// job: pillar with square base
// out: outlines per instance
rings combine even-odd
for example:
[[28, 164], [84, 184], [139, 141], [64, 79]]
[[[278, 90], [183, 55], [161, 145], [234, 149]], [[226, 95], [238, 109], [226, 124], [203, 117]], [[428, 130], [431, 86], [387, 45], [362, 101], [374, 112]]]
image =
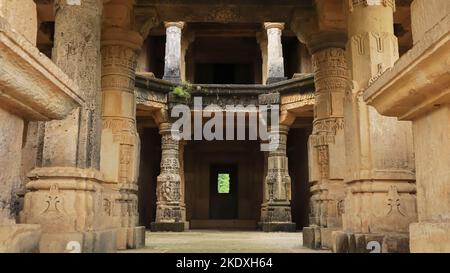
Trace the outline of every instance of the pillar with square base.
[[40, 244], [40, 252], [66, 252], [68, 242], [74, 241], [80, 245], [81, 252], [115, 252], [116, 231], [110, 222], [111, 216], [106, 215], [106, 208], [102, 206], [102, 201], [109, 198], [103, 187], [103, 175], [99, 172], [100, 150], [100, 71], [101, 67], [100, 44], [101, 20], [104, 1], [89, 0], [80, 5], [73, 5], [61, 0], [55, 2], [55, 33], [52, 59], [60, 68], [72, 78], [79, 88], [79, 96], [85, 100], [85, 104], [74, 110], [63, 120], [46, 122], [45, 127], [41, 166], [28, 174], [31, 180], [26, 186], [28, 191], [25, 195], [24, 206], [21, 216], [21, 222], [41, 225], [42, 233]]
[[393, 68], [378, 78], [364, 93], [364, 100], [370, 105], [375, 107], [380, 114], [397, 118], [401, 120], [411, 120], [413, 125], [415, 161], [416, 165], [418, 222], [410, 224], [409, 229], [410, 252], [450, 252], [450, 188], [448, 170], [450, 163], [450, 100], [448, 95], [450, 91], [450, 61], [450, 3], [445, 1], [415, 0], [411, 5], [412, 27], [414, 45], [412, 49], [398, 60]]
[[288, 172], [288, 159], [286, 153], [286, 145], [289, 126], [281, 124], [277, 127], [271, 127], [270, 133], [270, 139], [279, 141], [276, 149], [269, 151], [267, 163], [267, 175], [264, 182], [264, 198], [261, 210], [261, 220], [259, 224], [264, 232], [274, 232], [278, 231], [287, 232], [295, 232], [297, 226], [292, 222], [291, 209], [291, 179]]
[[357, 251], [368, 251], [361, 245], [352, 243], [356, 241], [364, 242], [377, 241], [385, 252], [409, 252], [408, 245], [404, 240], [408, 238], [409, 224], [417, 219], [412, 132], [410, 122], [400, 122], [394, 118], [384, 117], [380, 115], [363, 101], [363, 93], [369, 85], [396, 62], [399, 56], [397, 39], [394, 34], [393, 23], [393, 14], [395, 10], [395, 1], [356, 1], [346, 0], [346, 8], [349, 40], [347, 47], [352, 81], [352, 86], [346, 94], [344, 102], [346, 165], [346, 193], [343, 220], [343, 232], [334, 232], [334, 250], [338, 252]]
[[172, 129], [172, 123], [160, 123], [161, 145], [162, 150], [161, 165], [161, 170], [160, 174], [157, 178], [157, 209], [155, 222], [151, 223], [151, 227], [152, 231], [168, 231], [181, 232], [185, 230], [185, 210], [181, 192], [182, 188], [181, 186], [182, 180], [180, 174], [179, 149], [180, 148], [179, 141], [175, 137], [177, 132]]
[[[313, 130], [308, 142], [309, 156], [309, 171], [311, 196], [310, 203], [309, 227], [305, 227], [303, 235], [304, 245], [311, 248], [332, 247], [332, 241], [331, 232], [342, 229], [342, 214], [345, 191], [344, 176], [345, 160], [344, 115], [343, 103], [345, 92], [349, 84], [345, 51], [346, 38], [333, 39], [337, 37], [345, 37], [345, 34], [328, 36], [323, 34], [321, 39], [317, 38], [308, 45], [312, 55], [312, 59], [315, 76], [315, 100]], [[315, 36], [321, 36], [318, 32]]]

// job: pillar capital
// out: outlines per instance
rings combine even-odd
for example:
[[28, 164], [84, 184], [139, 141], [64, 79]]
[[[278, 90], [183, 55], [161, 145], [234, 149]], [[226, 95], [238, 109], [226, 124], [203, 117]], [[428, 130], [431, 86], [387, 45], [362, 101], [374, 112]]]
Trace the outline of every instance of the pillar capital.
[[139, 32], [134, 31], [120, 28], [116, 27], [110, 27], [102, 29], [102, 46], [110, 46], [114, 45], [123, 46], [127, 47], [137, 52], [141, 50], [142, 42], [143, 44], [143, 39]]
[[267, 30], [275, 28], [281, 30], [281, 31], [284, 30], [285, 26], [285, 23], [279, 22], [265, 22], [264, 24], [264, 28]]
[[177, 22], [164, 22], [164, 24], [165, 28], [174, 27], [176, 27], [182, 30], [185, 26], [186, 25], [185, 22], [179, 21]]
[[348, 38], [346, 33], [342, 31], [321, 31], [312, 34], [309, 36], [306, 42], [307, 47], [311, 54], [313, 54], [317, 52], [325, 49], [334, 48], [345, 49]]

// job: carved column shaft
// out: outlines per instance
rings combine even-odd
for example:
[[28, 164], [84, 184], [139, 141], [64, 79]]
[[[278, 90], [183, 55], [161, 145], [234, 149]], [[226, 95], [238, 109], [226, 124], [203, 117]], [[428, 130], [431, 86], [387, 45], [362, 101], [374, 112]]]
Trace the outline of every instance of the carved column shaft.
[[165, 22], [166, 32], [166, 39], [165, 56], [164, 79], [169, 81], [180, 82], [181, 80], [181, 48], [182, 30], [184, 26], [184, 22]]
[[102, 41], [101, 51], [102, 55], [102, 93], [103, 97], [102, 114], [102, 123], [101, 169], [105, 177], [105, 187], [112, 202], [114, 223], [117, 230], [117, 247], [121, 249], [138, 247], [142, 243], [141, 232], [144, 227], [138, 227], [137, 194], [138, 187], [137, 183], [139, 170], [140, 141], [136, 125], [136, 100], [134, 91], [137, 60], [143, 43], [143, 39], [140, 34], [132, 30], [133, 0], [124, 1], [112, 0], [105, 7], [105, 14], [103, 18]]
[[279, 125], [278, 129], [272, 128], [270, 134], [271, 136], [279, 139], [279, 144], [276, 150], [269, 152], [267, 163], [267, 175], [264, 182], [264, 198], [261, 211], [261, 223], [264, 231], [295, 231], [295, 225], [292, 221], [290, 204], [291, 198], [291, 179], [288, 170], [288, 159], [286, 154], [287, 134], [288, 136], [289, 127], [285, 125]]
[[157, 206], [156, 219], [155, 223], [152, 223], [152, 229], [161, 231], [163, 230], [180, 231], [184, 231], [184, 221], [182, 203], [182, 190], [181, 183], [179, 153], [180, 145], [179, 141], [174, 138], [175, 133], [172, 129], [172, 123], [162, 123], [160, 125], [161, 143], [162, 153], [160, 169], [161, 168], [160, 174], [157, 178]]
[[347, 12], [349, 41], [347, 46], [353, 87], [346, 93], [345, 104], [346, 160], [347, 169], [345, 178], [348, 188], [345, 203], [345, 213], [343, 217], [344, 231], [365, 233], [408, 232], [409, 225], [417, 216], [415, 201], [414, 164], [412, 149], [412, 134], [410, 122], [400, 122], [395, 118], [384, 117], [378, 114], [374, 108], [368, 106], [362, 99], [362, 93], [367, 87], [398, 59], [398, 47], [393, 28], [393, 13], [395, 9], [395, 0], [361, 1], [347, 0], [348, 8]]
[[283, 51], [281, 39], [284, 27], [284, 23], [269, 23], [271, 22], [263, 24], [267, 32], [267, 72], [267, 82], [271, 83], [283, 80], [285, 80], [284, 65]]
[[341, 48], [326, 48], [313, 53], [312, 59], [315, 76], [315, 88], [316, 86], [314, 113], [313, 131], [309, 141], [309, 155], [310, 173], [311, 193], [312, 191], [311, 203], [310, 224], [322, 227], [339, 227], [342, 223], [340, 210], [342, 206], [344, 195], [343, 171], [345, 162], [344, 129], [344, 117], [343, 103], [345, 92], [349, 83], [345, 50]]

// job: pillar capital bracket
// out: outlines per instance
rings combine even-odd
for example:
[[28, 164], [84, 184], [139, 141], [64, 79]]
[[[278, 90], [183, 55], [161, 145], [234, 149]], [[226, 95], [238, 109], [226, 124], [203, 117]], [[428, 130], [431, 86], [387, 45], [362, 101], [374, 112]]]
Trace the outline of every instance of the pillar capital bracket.
[[347, 33], [339, 31], [322, 31], [311, 34], [306, 44], [311, 54], [313, 54], [318, 51], [329, 48], [340, 48], [345, 50], [347, 41], [348, 41]]
[[143, 42], [143, 38], [138, 32], [130, 30], [126, 30], [121, 28], [115, 27], [111, 27], [103, 29], [102, 34], [102, 46], [115, 45], [120, 45], [128, 47], [136, 51], [140, 50]]

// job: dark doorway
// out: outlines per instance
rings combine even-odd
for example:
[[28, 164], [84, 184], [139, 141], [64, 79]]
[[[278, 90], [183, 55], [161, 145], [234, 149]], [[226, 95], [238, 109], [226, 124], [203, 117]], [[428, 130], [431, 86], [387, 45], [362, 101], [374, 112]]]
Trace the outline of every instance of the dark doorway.
[[196, 67], [195, 82], [205, 84], [254, 84], [254, 75], [253, 66], [249, 64], [197, 64]]
[[238, 219], [238, 203], [237, 182], [238, 184], [237, 175], [237, 165], [212, 165], [210, 168], [210, 219]]

